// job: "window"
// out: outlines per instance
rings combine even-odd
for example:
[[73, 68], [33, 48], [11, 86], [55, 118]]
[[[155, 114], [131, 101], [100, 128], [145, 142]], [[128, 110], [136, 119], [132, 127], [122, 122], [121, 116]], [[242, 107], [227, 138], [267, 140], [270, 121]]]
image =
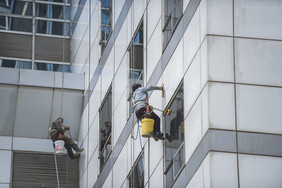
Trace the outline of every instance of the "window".
[[16, 14], [24, 16], [32, 16], [32, 2], [18, 1], [14, 1], [14, 5], [13, 9], [12, 14]]
[[184, 127], [183, 104], [183, 84], [181, 84], [174, 98], [168, 107], [171, 111], [170, 115], [165, 114], [165, 132], [166, 136], [165, 145], [165, 173], [164, 171], [166, 182], [166, 187], [169, 188], [173, 184], [184, 164]]
[[164, 0], [164, 25], [163, 29], [164, 39], [164, 48], [165, 48], [171, 37], [182, 14], [183, 0]]
[[[53, 21], [40, 20], [36, 20], [36, 32], [38, 33], [45, 34], [58, 35], [62, 35], [69, 36], [70, 34], [70, 23], [59, 22]], [[65, 34], [64, 31], [64, 25], [65, 27]]]
[[103, 54], [103, 51], [106, 45], [107, 41], [108, 40], [110, 35], [112, 31], [112, 0], [101, 0], [101, 39], [100, 43], [101, 47], [101, 51]]
[[[36, 6], [36, 17], [51, 18], [56, 19], [60, 19], [65, 20], [63, 19], [69, 20], [70, 18], [70, 7], [61, 5], [57, 5], [47, 4], [37, 3]], [[63, 16], [64, 14], [65, 12], [65, 17]]]
[[141, 155], [137, 160], [137, 161], [130, 172], [127, 179], [128, 179], [128, 187], [131, 188], [144, 188], [144, 170], [142, 154]]
[[60, 35], [69, 36], [70, 34], [70, 7], [71, 6], [62, 4], [63, 5], [57, 5], [42, 3], [36, 3], [36, 33], [46, 34], [53, 35]]
[[32, 19], [20, 18], [16, 17], [4, 16], [0, 16], [0, 29], [4, 30], [15, 31], [28, 32], [32, 32]]
[[130, 44], [128, 52], [129, 54], [129, 95], [128, 99], [129, 103], [129, 117], [132, 112], [132, 104], [131, 99], [132, 89], [132, 85], [136, 83], [143, 85], [143, 24], [142, 21], [139, 27]]
[[47, 71], [62, 72], [70, 72], [70, 65], [68, 64], [60, 64], [44, 63], [38, 63], [36, 62], [34, 66], [34, 70], [42, 70]]
[[112, 123], [112, 93], [111, 88], [110, 88], [102, 104], [102, 106], [99, 111], [99, 127], [100, 133], [99, 137], [100, 143], [100, 152], [99, 156], [100, 162], [100, 168], [101, 172], [107, 160], [109, 155], [110, 154], [112, 149], [111, 142], [111, 137], [112, 131], [111, 133], [112, 127], [111, 129]]
[[0, 67], [14, 68], [27, 69], [32, 69], [32, 63], [27, 61], [16, 60], [4, 59], [0, 59]]

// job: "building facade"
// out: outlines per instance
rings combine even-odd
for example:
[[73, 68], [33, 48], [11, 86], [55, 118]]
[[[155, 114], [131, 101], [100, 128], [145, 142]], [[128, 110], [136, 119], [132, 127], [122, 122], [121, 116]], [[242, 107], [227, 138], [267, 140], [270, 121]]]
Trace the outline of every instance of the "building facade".
[[[73, 121], [78, 121], [76, 130], [78, 145], [86, 149], [79, 161], [78, 183], [81, 188], [120, 187], [246, 187], [282, 187], [280, 175], [282, 171], [282, 119], [280, 113], [282, 109], [282, 84], [280, 80], [282, 73], [282, 21], [282, 1], [276, 0], [122, 0], [82, 0], [70, 2], [70, 15], [69, 60], [71, 67], [70, 78], [67, 82], [70, 90], [80, 90], [75, 105], [80, 108], [71, 112], [65, 106], [66, 119], [77, 117]], [[153, 85], [164, 86], [164, 96], [159, 90], [149, 92], [149, 103], [153, 106], [161, 121], [161, 129], [167, 140], [157, 142], [152, 138], [141, 137], [141, 123], [138, 123], [132, 109], [132, 92], [131, 88], [134, 83], [139, 83], [144, 86]], [[9, 169], [12, 174], [14, 164], [12, 156], [17, 150], [16, 145], [20, 132], [16, 122], [10, 136], [1, 132], [1, 139], [9, 144], [1, 147], [0, 151], [5, 158], [5, 169]], [[24, 81], [13, 83], [2, 77], [0, 87], [15, 87], [19, 95], [22, 88], [26, 87]], [[14, 185], [12, 175], [6, 175], [0, 182], [0, 186], [7, 187]], [[62, 85], [46, 85], [52, 91], [49, 96], [55, 96]], [[71, 76], [79, 76], [79, 86], [73, 87], [72, 83], [78, 79]], [[16, 69], [17, 72], [32, 71], [28, 74], [36, 74], [34, 70]], [[55, 111], [50, 117], [54, 117], [61, 114]], [[38, 84], [31, 83], [32, 87], [39, 89]], [[31, 59], [33, 64], [37, 61]], [[35, 10], [36, 0], [33, 5]], [[28, 138], [33, 136], [23, 135]]]

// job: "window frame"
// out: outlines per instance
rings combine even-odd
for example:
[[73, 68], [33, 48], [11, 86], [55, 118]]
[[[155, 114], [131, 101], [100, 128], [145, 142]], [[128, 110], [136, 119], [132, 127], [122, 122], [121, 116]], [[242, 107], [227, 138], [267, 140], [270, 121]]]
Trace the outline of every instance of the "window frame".
[[142, 188], [146, 187], [145, 186], [145, 173], [144, 158], [144, 149], [142, 149], [142, 150], [137, 158], [134, 163], [127, 176], [127, 182], [128, 182], [127, 184], [129, 188], [130, 188], [130, 179], [133, 176], [132, 180], [131, 181], [135, 182], [133, 180], [134, 177], [133, 174], [135, 169], [135, 166], [136, 168], [138, 164], [140, 160], [141, 160], [143, 167], [143, 186]]
[[[132, 86], [130, 82], [131, 80], [131, 75], [133, 75], [134, 71], [140, 71], [140, 73], [137, 79], [134, 78], [134, 83], [136, 83], [135, 80], [138, 81], [140, 80], [142, 82], [141, 85], [144, 85], [144, 24], [143, 17], [142, 17], [135, 31], [127, 49], [128, 59], [128, 67], [127, 65], [128, 70], [127, 74], [128, 74], [127, 78], [128, 88], [128, 99], [127, 97], [128, 105], [127, 104], [128, 108], [127, 118], [129, 118], [133, 112], [132, 107], [132, 94], [133, 94], [131, 90], [133, 88], [131, 88]], [[134, 46], [142, 46], [143, 50], [142, 51], [143, 60], [142, 65], [143, 69], [136, 69], [129, 67], [131, 66], [132, 56], [134, 56], [133, 52], [132, 54], [132, 49], [134, 49]], [[135, 43], [136, 36], [137, 36], [140, 30], [141, 29], [142, 29], [143, 39], [142, 43]]]
[[[165, 140], [164, 147], [164, 174], [163, 172], [164, 178], [163, 177], [164, 182], [164, 185], [167, 186], [167, 174], [172, 167], [173, 174], [172, 175], [172, 184], [169, 186], [172, 187], [177, 179], [181, 173], [185, 166], [185, 156], [186, 158], [185, 151], [185, 123], [184, 126], [184, 137], [182, 142], [179, 146], [177, 150], [173, 156], [172, 160], [170, 162], [166, 168], [166, 157], [167, 159], [166, 152], [166, 142]], [[166, 120], [165, 119], [167, 114], [166, 114], [168, 110], [171, 106], [176, 98], [181, 88], [183, 89], [183, 103], [182, 101], [183, 107], [183, 113], [184, 111], [184, 83], [183, 79], [182, 79], [176, 89], [170, 100], [166, 106], [163, 113], [162, 114], [162, 118], [164, 134], [168, 133], [166, 129], [165, 124]], [[182, 148], [183, 148], [183, 156], [184, 162], [176, 174], [174, 174], [174, 161], [175, 157], [179, 154]], [[185, 122], [185, 117], [183, 117], [183, 121]]]
[[[113, 106], [112, 96], [113, 98], [112, 91], [112, 83], [111, 83], [106, 93], [100, 106], [98, 111], [99, 113], [99, 143], [98, 147], [99, 151], [98, 157], [100, 168], [100, 173], [101, 173], [108, 159], [108, 158], [112, 152], [113, 148], [112, 143], [111, 145], [111, 149], [109, 153], [107, 155], [103, 162], [103, 165], [101, 165], [101, 161], [104, 160], [100, 157], [102, 157], [105, 146], [104, 146], [102, 151], [101, 149], [101, 143], [102, 139], [100, 129], [101, 131], [102, 125], [101, 120], [101, 116], [103, 108], [108, 99], [109, 95], [111, 95], [111, 110], [110, 114], [111, 122], [112, 123], [113, 108], [112, 104]], [[111, 132], [107, 140], [104, 145], [108, 142], [109, 138], [113, 136], [112, 135], [113, 132], [111, 127]], [[113, 128], [113, 123], [112, 126]]]
[[[163, 41], [162, 43], [163, 47], [163, 52], [164, 52], [170, 41], [173, 35], [181, 20], [183, 16], [183, 0], [178, 0], [177, 1], [177, 2], [175, 5], [173, 9], [176, 9], [177, 4], [179, 2], [181, 1], [181, 14], [180, 14], [178, 19], [174, 25], [173, 24], [173, 28], [171, 28], [170, 35], [167, 39], [167, 40], [165, 44], [165, 35], [166, 27], [170, 24], [168, 23], [172, 21], [171, 20], [172, 18], [168, 19], [167, 21], [165, 21], [165, 17], [167, 16], [165, 13], [164, 6], [163, 9], [163, 25], [162, 29]], [[171, 17], [171, 16], [174, 11], [170, 12], [170, 13], [168, 17]], [[168, 0], [163, 0], [163, 1], [165, 5], [165, 1], [170, 1]], [[170, 20], [170, 21], [168, 21], [168, 20]]]

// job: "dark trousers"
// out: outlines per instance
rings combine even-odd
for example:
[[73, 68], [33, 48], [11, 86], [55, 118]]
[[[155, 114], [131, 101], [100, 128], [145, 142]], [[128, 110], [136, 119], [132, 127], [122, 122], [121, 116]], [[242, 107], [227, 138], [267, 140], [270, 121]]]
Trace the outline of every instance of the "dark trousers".
[[[151, 108], [150, 110], [150, 115], [149, 117], [153, 119], [154, 119], [154, 127], [153, 132], [155, 133], [160, 132], [160, 117], [159, 119], [158, 115], [151, 111]], [[135, 112], [138, 119], [139, 120], [143, 119], [142, 118], [146, 113], [146, 109], [147, 108], [143, 107], [139, 109]]]

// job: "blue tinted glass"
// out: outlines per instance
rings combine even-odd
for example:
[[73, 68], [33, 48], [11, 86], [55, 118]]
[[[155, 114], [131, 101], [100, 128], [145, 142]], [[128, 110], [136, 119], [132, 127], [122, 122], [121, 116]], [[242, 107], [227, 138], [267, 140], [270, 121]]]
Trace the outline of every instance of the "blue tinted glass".
[[109, 36], [110, 32], [110, 28], [105, 26], [102, 26], [101, 29], [101, 36], [102, 40], [107, 40]]
[[101, 6], [104, 8], [111, 8], [111, 0], [101, 0]]
[[104, 10], [102, 10], [102, 14], [101, 23], [107, 25], [111, 24], [110, 23], [110, 13], [111, 15], [110, 11]]
[[143, 44], [143, 30], [139, 30], [134, 40], [134, 43], [137, 44]]
[[70, 66], [68, 65], [57, 64], [41, 63], [35, 63], [34, 69], [37, 70], [51, 71], [58, 72], [62, 72], [62, 71], [66, 72], [70, 72]]
[[26, 32], [31, 32], [32, 30], [32, 19], [20, 18], [5, 16], [0, 16], [0, 29], [5, 30], [19, 31]]
[[32, 64], [31, 62], [23, 61], [12, 60], [4, 59], [0, 59], [0, 67], [16, 68], [25, 69], [32, 69]]

